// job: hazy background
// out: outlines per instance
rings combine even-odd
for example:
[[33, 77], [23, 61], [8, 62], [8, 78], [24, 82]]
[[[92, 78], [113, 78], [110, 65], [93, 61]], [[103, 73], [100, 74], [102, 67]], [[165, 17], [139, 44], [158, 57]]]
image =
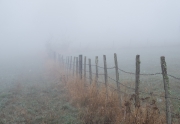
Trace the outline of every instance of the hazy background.
[[114, 47], [116, 48], [123, 47], [150, 46], [175, 46], [180, 45], [180, 0], [175, 0], [171, 1], [167, 0], [153, 0], [149, 1], [141, 0], [87, 0], [23, 0], [0, 0], [0, 50], [4, 49], [7, 51], [21, 52], [31, 51], [34, 49], [39, 49], [44, 47], [45, 42], [49, 41], [65, 50], [69, 48], [84, 49], [96, 48], [98, 49]]
[[[120, 63], [124, 65], [125, 69], [130, 68], [129, 63], [133, 63], [133, 68], [134, 66], [135, 54], [140, 54], [143, 64], [151, 68], [152, 66], [159, 65], [159, 58], [161, 55], [165, 55], [170, 66], [179, 63], [180, 33], [180, 0], [175, 0], [171, 1], [167, 0], [152, 0], [148, 1], [144, 0], [0, 0], [0, 62], [3, 68], [10, 66], [18, 66], [14, 64], [9, 63], [17, 61], [20, 68], [25, 59], [27, 61], [34, 56], [38, 57], [42, 52], [46, 46], [46, 43], [49, 42], [52, 49], [57, 51], [62, 54], [71, 55], [75, 52], [75, 56], [81, 54], [86, 55], [91, 58], [97, 55], [101, 56], [104, 54], [112, 58], [107, 60], [113, 60], [113, 53], [117, 52]], [[175, 65], [172, 70], [178, 68]], [[30, 60], [34, 61], [37, 59], [32, 59]], [[134, 72], [134, 68], [130, 69]]]
[[[68, 74], [68, 70], [60, 76], [59, 74], [63, 69], [54, 65], [47, 56], [46, 48], [49, 48], [64, 56], [64, 61], [69, 56], [76, 57], [81, 54], [91, 60], [91, 64], [95, 64], [95, 56], [99, 56], [99, 66], [103, 67], [103, 55], [107, 56], [107, 67], [114, 67], [114, 58], [113, 54], [117, 52], [118, 60], [118, 64], [119, 68], [128, 72], [135, 72], [135, 58], [138, 53], [140, 56], [140, 74], [161, 73], [160, 56], [166, 56], [168, 74], [180, 78], [180, 0], [0, 0], [0, 118], [2, 115], [4, 121], [8, 115], [7, 123], [14, 123], [10, 119], [19, 120], [21, 124], [23, 120], [29, 122], [33, 118], [43, 122], [49, 122], [56, 117], [60, 119], [59, 114], [64, 119], [75, 123], [63, 108], [61, 113], [56, 115], [53, 111], [59, 106], [59, 103], [66, 103], [68, 99], [64, 98], [66, 102], [59, 100], [59, 94], [58, 90], [60, 80], [55, 76], [59, 75], [61, 80], [66, 80], [65, 75]], [[164, 88], [162, 75], [156, 75], [146, 76], [140, 75], [140, 91], [160, 93], [164, 94]], [[169, 77], [171, 96], [180, 98], [180, 81]], [[126, 74], [119, 71], [120, 83], [126, 83], [128, 87], [134, 87], [135, 75]], [[98, 80], [104, 82], [104, 68], [98, 68], [99, 76]], [[115, 78], [115, 69], [108, 69], [108, 76]], [[68, 109], [70, 104], [65, 104], [68, 108], [67, 111], [75, 116], [75, 109]], [[19, 90], [23, 97], [16, 93], [12, 89]], [[58, 105], [55, 101], [56, 94], [58, 94]], [[179, 111], [179, 103], [178, 101], [175, 110]], [[49, 119], [49, 121], [42, 121], [43, 117]], [[95, 73], [95, 66], [92, 66], [92, 72]], [[109, 83], [116, 83], [108, 78]], [[6, 93], [13, 93], [5, 98]], [[38, 101], [40, 96], [43, 100], [42, 102]], [[42, 110], [36, 109], [37, 104]], [[135, 94], [133, 89], [129, 93]], [[49, 103], [53, 97], [53, 104]], [[37, 111], [40, 112], [40, 117], [35, 115], [38, 115]], [[10, 111], [4, 112], [8, 107]], [[27, 95], [27, 100], [25, 99], [21, 102], [22, 98], [26, 98]], [[31, 106], [26, 108], [26, 103]], [[40, 91], [38, 86], [42, 87]], [[32, 113], [32, 116], [26, 113]], [[20, 115], [25, 118], [19, 118]], [[86, 74], [88, 79], [89, 73]], [[48, 111], [45, 110], [47, 105]], [[67, 116], [62, 115], [64, 112]], [[89, 71], [88, 65], [86, 68]], [[93, 73], [93, 78], [96, 76]]]

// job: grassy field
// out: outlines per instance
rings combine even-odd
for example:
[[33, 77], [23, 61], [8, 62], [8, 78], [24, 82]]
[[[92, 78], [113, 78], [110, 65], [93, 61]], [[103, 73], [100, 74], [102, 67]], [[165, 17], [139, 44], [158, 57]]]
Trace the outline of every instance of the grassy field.
[[[144, 124], [165, 124], [165, 108], [164, 99], [162, 98], [141, 94], [141, 106], [137, 109], [134, 105], [134, 91], [121, 86], [121, 90], [126, 93], [121, 95], [121, 108], [120, 106], [118, 93], [115, 89], [108, 88], [108, 98], [107, 95], [106, 88], [101, 84], [97, 89], [95, 82], [91, 85], [89, 84], [89, 80], [84, 81], [70, 75], [67, 77], [67, 71], [55, 61], [50, 59], [42, 54], [28, 57], [16, 57], [20, 59], [3, 60], [2, 63], [0, 79], [0, 123], [5, 124], [79, 124]], [[161, 75], [155, 76], [141, 76], [140, 91], [151, 92], [161, 95], [164, 95], [162, 79]], [[135, 55], [133, 59], [130, 53], [122, 57], [120, 53], [118, 60], [120, 68], [127, 71], [134, 72], [135, 68]], [[149, 58], [144, 59], [142, 54], [142, 66], [141, 73], [149, 73], [160, 72], [160, 65], [157, 64], [157, 60], [153, 60]], [[167, 63], [169, 71], [168, 72], [178, 77], [178, 73], [174, 73], [179, 69], [179, 59], [177, 54], [173, 56], [167, 56]], [[134, 87], [135, 76], [126, 74], [120, 72], [120, 82], [130, 87]], [[171, 96], [180, 97], [179, 89], [180, 85], [179, 81], [170, 78]], [[179, 101], [172, 100], [173, 108], [173, 112], [178, 113], [180, 112], [179, 105], [180, 105]], [[108, 64], [108, 67], [113, 67], [113, 54], [108, 53], [107, 56], [112, 58], [107, 60]], [[115, 79], [115, 71], [112, 69], [108, 71], [108, 75]], [[116, 83], [108, 79], [108, 86], [116, 88]], [[96, 54], [100, 56], [100, 53], [89, 53], [89, 55], [85, 53], [90, 58], [95, 58]], [[173, 124], [179, 123], [180, 119], [174, 119]], [[100, 76], [98, 80], [104, 82], [104, 77]], [[102, 60], [100, 58], [99, 65], [103, 67]], [[98, 72], [103, 74], [103, 68]], [[173, 61], [174, 57], [177, 61]], [[93, 68], [93, 72], [95, 72], [95, 68]], [[145, 64], [149, 64], [146, 67]], [[154, 65], [151, 61], [155, 63]]]
[[[147, 73], [153, 74], [159, 72], [161, 73], [160, 56], [165, 56], [166, 58], [167, 67], [168, 71], [168, 74], [173, 75], [176, 77], [180, 77], [180, 73], [179, 70], [180, 66], [179, 61], [180, 63], [180, 57], [178, 53], [179, 49], [178, 47], [167, 47], [161, 48], [156, 47], [158, 48], [138, 48], [128, 49], [110, 50], [93, 51], [85, 52], [87, 51], [82, 52], [82, 55], [86, 56], [86, 57], [91, 59], [93, 65], [95, 64], [95, 56], [99, 56], [99, 66], [103, 67], [103, 55], [107, 55], [107, 63], [108, 67], [112, 67], [114, 66], [113, 57], [113, 53], [117, 53], [118, 56], [119, 68], [129, 72], [135, 72], [135, 58], [136, 54], [142, 55], [141, 56], [141, 73], [149, 74]], [[140, 76], [140, 91], [147, 92], [145, 93], [157, 94], [160, 96], [164, 96], [164, 87], [163, 82], [162, 75], [156, 75], [154, 76]], [[171, 97], [175, 97], [180, 98], [180, 94], [179, 90], [180, 86], [180, 81], [170, 77], [169, 76]], [[120, 79], [120, 83], [122, 83], [133, 88], [135, 87], [135, 76], [133, 75], [126, 74], [122, 72], [119, 73]], [[152, 95], [153, 98], [156, 102], [156, 104], [161, 111], [165, 112], [165, 99], [161, 97], [155, 96]], [[172, 107], [172, 112], [177, 114], [177, 115], [180, 114], [180, 101], [178, 100], [171, 99]], [[129, 94], [133, 94], [135, 92], [134, 91], [124, 87], [121, 84], [121, 90], [122, 90]], [[108, 69], [108, 75], [113, 78], [115, 79], [115, 71], [114, 69], [110, 69], [109, 71]], [[108, 78], [108, 83], [111, 84], [115, 86], [115, 82], [109, 79]], [[104, 76], [99, 76], [99, 81], [105, 82], [104, 81]], [[142, 98], [148, 97], [151, 95], [142, 94], [140, 94]], [[80, 55], [75, 53], [73, 54], [67, 54], [67, 56], [76, 56]], [[101, 74], [105, 73], [103, 69], [99, 68], [99, 73]], [[92, 69], [95, 74], [95, 67], [93, 66]], [[177, 116], [172, 114], [173, 117]], [[87, 77], [89, 76], [87, 72]], [[88, 65], [86, 68], [87, 68], [88, 71]], [[92, 76], [95, 77], [95, 75]]]
[[[78, 109], [72, 106], [69, 102], [68, 96], [63, 84], [61, 82], [60, 77], [59, 79], [60, 74], [58, 70], [52, 62], [47, 59], [38, 57], [22, 61], [18, 60], [11, 63], [3, 63], [5, 64], [9, 64], [9, 66], [4, 67], [4, 72], [0, 75], [4, 78], [1, 78], [0, 102], [0, 124], [80, 124], [80, 120], [77, 119], [78, 113]], [[13, 64], [17, 64], [14, 67]]]

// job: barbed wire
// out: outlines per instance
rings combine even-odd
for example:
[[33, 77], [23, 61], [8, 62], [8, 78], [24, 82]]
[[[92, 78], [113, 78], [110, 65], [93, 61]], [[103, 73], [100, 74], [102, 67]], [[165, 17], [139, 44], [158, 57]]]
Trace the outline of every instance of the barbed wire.
[[[163, 98], [168, 98], [178, 100], [180, 100], [180, 98], [174, 97], [169, 97], [163, 96], [156, 94], [152, 93], [154, 92], [147, 93], [149, 92], [140, 91], [138, 92], [143, 93], [148, 95], [155, 96]], [[135, 91], [135, 88], [130, 87], [126, 85], [119, 82], [118, 81], [119, 84], [127, 88]], [[108, 76], [108, 78], [112, 80], [117, 83], [118, 82], [114, 79]], [[103, 82], [98, 81], [98, 83], [103, 83]], [[118, 89], [115, 89], [119, 92], [123, 92], [122, 91], [118, 91]], [[90, 79], [89, 77], [88, 79]], [[72, 70], [72, 69], [71, 68], [71, 70]], [[88, 72], [89, 72], [89, 71], [88, 70]], [[95, 73], [94, 72], [94, 74], [95, 74]], [[83, 77], [84, 77], [84, 76], [83, 75]], [[92, 81], [93, 81], [93, 80], [92, 79]], [[104, 83], [104, 84], [105, 84], [106, 83]]]
[[[118, 81], [119, 84], [129, 89], [134, 90], [136, 89], [131, 87], [130, 87], [123, 84], [119, 82]], [[108, 78], [116, 82], [118, 82], [116, 80], [108, 76]]]
[[180, 80], [180, 78], [178, 78], [172, 75], [168, 74], [167, 73], [168, 76], [178, 80]]
[[[109, 85], [106, 85], [112, 89], [118, 91], [116, 92], [121, 92], [122, 93], [123, 92], [124, 94], [128, 94], [124, 92], [125, 91], [119, 90]], [[96, 80], [97, 83], [100, 83], [105, 85], [105, 83], [100, 81]], [[86, 77], [84, 78], [86, 78], [92, 81], [94, 80]]]
[[[130, 72], [125, 71], [119, 68], [117, 69], [120, 70], [120, 71], [125, 73], [130, 74], [136, 75], [136, 73]], [[154, 75], [163, 74], [161, 73], [157, 73], [147, 74], [149, 73], [145, 74], [146, 73], [142, 74], [138, 74], [141, 75], [148, 75], [146, 76], [150, 75]]]
[[[99, 74], [99, 73], [96, 75], [106, 75], [104, 74]], [[95, 75], [97, 74], [92, 72], [90, 72]], [[88, 72], [90, 71], [85, 71]]]
[[[143, 73], [138, 75], [148, 76], [152, 76], [159, 75], [163, 74], [159, 72], [157, 73]], [[123, 70], [119, 68], [117, 69], [120, 70], [122, 72], [126, 73], [127, 74], [136, 75], [136, 73], [132, 72], [130, 72]], [[167, 76], [171, 77], [177, 80], [180, 80], [180, 78], [177, 77], [169, 74], [167, 74]], [[116, 67], [108, 67], [110, 68], [106, 68], [109, 69], [113, 69]], [[98, 66], [96, 67], [104, 69], [104, 67]], [[70, 64], [71, 65], [77, 66], [76, 65], [76, 64]], [[69, 63], [63, 63], [68, 65], [69, 65]], [[95, 65], [90, 65], [93, 66], [97, 66]], [[88, 65], [90, 64], [85, 64]], [[84, 64], [83, 63], [83, 65], [84, 65]]]
[[[180, 98], [174, 97], [168, 97], [156, 94], [152, 93], [154, 92], [147, 93], [149, 92], [139, 91], [141, 93], [147, 94], [153, 96], [161, 97], [164, 98], [168, 98], [173, 99], [180, 100]], [[108, 76], [108, 78], [112, 80], [117, 83], [118, 83], [123, 86], [127, 88], [135, 91], [135, 88], [130, 87], [119, 82], [118, 82], [114, 79]], [[139, 74], [141, 75], [145, 75], [150, 76], [163, 74], [161, 73], [154, 73], [148, 74], [149, 73], [145, 74]], [[136, 73], [130, 72], [125, 71], [119, 68], [117, 69], [120, 70], [120, 71], [125, 73], [130, 74], [136, 75]], [[122, 91], [115, 88], [111, 86], [107, 85], [108, 87], [113, 88], [111, 89], [118, 91], [116, 92], [121, 92], [126, 93]], [[174, 76], [169, 74], [166, 75], [175, 79], [180, 80], [180, 78]], [[170, 113], [178, 117], [179, 118], [180, 118], [180, 114], [171, 112]], [[105, 68], [100, 66], [94, 65], [90, 65], [93, 66], [97, 66], [99, 68], [103, 68], [103, 69]], [[73, 65], [77, 65], [75, 64], [73, 64], [65, 63], [66, 64], [75, 66]], [[95, 80], [99, 83], [101, 83], [106, 84], [102, 82], [101, 82], [97, 80]], [[112, 67], [110, 68], [106, 68], [109, 69], [113, 69], [116, 67]], [[92, 81], [92, 79], [85, 77], [86, 78]], [[94, 72], [91, 73], [96, 75], [96, 73], [92, 73]], [[103, 74], [97, 74], [100, 75], [105, 75]], [[68, 68], [71, 70], [73, 69]], [[85, 64], [88, 65], [90, 64]], [[90, 71], [85, 71], [88, 72]], [[83, 65], [85, 65], [84, 63]]]
[[[153, 92], [148, 93], [143, 91], [139, 91], [140, 93], [144, 93], [144, 94], [156, 96], [164, 98], [168, 98], [173, 99], [180, 100], [180, 98], [174, 97], [170, 97], [162, 96], [157, 94], [153, 94]], [[123, 84], [119, 82], [118, 83], [129, 89], [135, 90], [135, 88], [130, 87]], [[108, 78], [109, 78], [117, 83], [118, 82], [114, 79], [108, 76]]]
[[[176, 98], [176, 97], [165, 97], [165, 96], [161, 96], [161, 95], [155, 94], [153, 92], [148, 93], [149, 92], [139, 91], [140, 93], [147, 94], [147, 95], [151, 95], [151, 96], [157, 96], [157, 97], [161, 97], [161, 98], [170, 98], [170, 99], [180, 100], [180, 98]], [[127, 88], [135, 91], [135, 88], [130, 87], [126, 85], [119, 82], [118, 82], [121, 85]], [[122, 90], [119, 91], [119, 90], [108, 85], [109, 87], [115, 89], [116, 91], [118, 91], [118, 92], [123, 92]], [[108, 76], [109, 79], [113, 80], [115, 82], [117, 83], [117, 81], [114, 79]], [[99, 81], [96, 82], [105, 84], [105, 83]], [[90, 78], [88, 78], [86, 77], [87, 79], [90, 79]], [[93, 81], [93, 79], [90, 80]], [[84, 77], [84, 76], [83, 76]], [[124, 92], [125, 93], [125, 92]], [[126, 93], [127, 94], [127, 93]]]
[[[180, 98], [171, 97], [167, 97], [156, 94], [153, 94], [153, 92], [149, 93], [142, 91], [138, 91], [141, 93], [147, 94], [148, 95], [155, 96], [163, 98], [168, 98], [173, 99], [180, 100]], [[126, 94], [127, 95], [132, 95], [130, 94], [129, 94], [121, 90], [119, 90], [113, 87], [114, 86], [106, 85], [107, 86], [117, 92]], [[180, 118], [180, 114], [172, 112], [170, 112], [173, 116], [173, 118]], [[127, 88], [132, 90], [135, 91], [135, 88], [130, 87], [121, 83], [120, 84]], [[105, 85], [105, 83], [97, 80], [95, 80], [97, 83], [100, 83]], [[118, 82], [116, 80], [108, 76], [108, 78], [114, 81], [114, 82]], [[84, 77], [83, 75], [83, 77], [92, 81], [94, 80], [92, 79], [91, 79], [87, 77]], [[67, 75], [62, 75], [65, 76]], [[72, 70], [71, 68], [70, 70]], [[94, 74], [96, 74], [95, 72]], [[104, 94], [106, 94], [105, 92]]]

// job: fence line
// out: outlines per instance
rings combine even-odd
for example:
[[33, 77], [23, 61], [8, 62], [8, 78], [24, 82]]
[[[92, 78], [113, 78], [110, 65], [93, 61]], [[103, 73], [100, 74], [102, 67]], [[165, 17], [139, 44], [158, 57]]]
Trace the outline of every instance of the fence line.
[[[140, 73], [139, 75], [149, 76], [162, 75], [162, 73], [158, 72], [156, 73]], [[123, 70], [119, 68], [117, 69], [120, 70], [122, 72], [127, 73], [125, 74], [137, 75], [133, 72], [130, 72]], [[166, 75], [175, 79], [180, 80], [180, 78], [177, 77], [170, 74], [168, 74]], [[113, 69], [116, 67], [107, 67], [107, 69]], [[98, 66], [96, 67], [104, 69], [104, 67]], [[88, 65], [90, 64], [81, 64], [84, 65]], [[97, 66], [95, 65], [90, 65], [92, 66]], [[67, 64], [66, 62], [65, 64]], [[78, 60], [78, 62], [79, 62], [79, 61]], [[73, 65], [73, 64], [72, 63], [72, 65]]]
[[[167, 69], [165, 59], [165, 57], [161, 56], [161, 61], [162, 73], [159, 73], [143, 74], [140, 73], [140, 57], [138, 54], [136, 57], [136, 72], [128, 72], [118, 68], [117, 63], [117, 57], [115, 53], [114, 56], [115, 66], [113, 67], [108, 68], [107, 65], [106, 61], [106, 57], [105, 55], [103, 56], [104, 62], [104, 67], [102, 67], [97, 64], [98, 62], [98, 58], [96, 55], [96, 59], [95, 64], [97, 65], [91, 65], [91, 59], [89, 59], [89, 64], [86, 64], [86, 58], [85, 56], [84, 61], [85, 63], [83, 64], [82, 59], [82, 55], [79, 56], [79, 60], [78, 62], [78, 57], [76, 57], [76, 75], [80, 75], [80, 79], [82, 79], [82, 73], [83, 67], [82, 65], [84, 65], [84, 74], [83, 79], [87, 78], [86, 76], [86, 72], [89, 72], [89, 76], [90, 84], [92, 83], [92, 74], [94, 74], [96, 77], [96, 82], [100, 83], [104, 83], [99, 81], [98, 80], [98, 75], [104, 75], [104, 77], [106, 89], [107, 99], [108, 97], [108, 92], [107, 87], [108, 87], [112, 88], [118, 92], [124, 92], [120, 90], [119, 84], [125, 87], [134, 91], [135, 93], [135, 106], [138, 107], [140, 106], [140, 101], [139, 94], [142, 93], [165, 98], [166, 102], [166, 119], [167, 124], [171, 124], [172, 120], [171, 118], [171, 114], [172, 114], [170, 106], [171, 106], [170, 101], [170, 99], [173, 99], [180, 100], [180, 98], [172, 97], [170, 95], [169, 89], [170, 89], [169, 85], [169, 81], [168, 76], [173, 78], [177, 80], [180, 80], [180, 78], [178, 78], [172, 75], [168, 74], [167, 73]], [[148, 93], [143, 91], [139, 91], [140, 77], [140, 75], [152, 76], [155, 75], [159, 75], [161, 74], [163, 76], [164, 88], [165, 92], [165, 96], [157, 95], [159, 94]], [[119, 74], [118, 70], [124, 73], [135, 75], [135, 88], [130, 87], [119, 82]], [[71, 70], [71, 65], [73, 65], [73, 76], [74, 74], [74, 67], [75, 61], [73, 64], [71, 63], [72, 59], [72, 56], [70, 61], [70, 59], [66, 57], [66, 62], [64, 63], [63, 55], [62, 57], [58, 57], [58, 60], [62, 62], [64, 66], [64, 64], [65, 64], [67, 68], [67, 77], [68, 75], [68, 69]], [[114, 79], [108, 76], [107, 70], [109, 70], [110, 69], [115, 69], [116, 77], [116, 79]], [[112, 87], [108, 85], [108, 79], [110, 79], [117, 83], [117, 89]], [[104, 69], [104, 74], [98, 74], [98, 68], [100, 68]], [[91, 66], [95, 66], [96, 68], [96, 73], [93, 73], [91, 68]], [[86, 65], [89, 65], [89, 71], [86, 71]], [[57, 54], [54, 51], [53, 58], [56, 59], [55, 55]], [[58, 56], [60, 56], [59, 53]], [[175, 112], [174, 114], [176, 114]]]

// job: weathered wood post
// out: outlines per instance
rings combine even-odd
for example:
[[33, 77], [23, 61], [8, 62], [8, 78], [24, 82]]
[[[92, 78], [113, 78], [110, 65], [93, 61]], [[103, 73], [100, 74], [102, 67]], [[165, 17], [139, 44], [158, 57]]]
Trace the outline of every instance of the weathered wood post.
[[167, 68], [165, 60], [165, 57], [163, 56], [161, 56], [161, 66], [163, 79], [164, 85], [165, 95], [166, 109], [166, 122], [167, 124], [171, 124], [171, 119], [172, 121], [171, 116], [171, 107], [170, 109], [171, 105], [171, 102], [169, 96], [170, 98], [170, 92], [169, 79], [167, 75]]
[[69, 70], [71, 76], [72, 74], [72, 55], [70, 58], [70, 65]]
[[121, 107], [121, 99], [120, 88], [119, 75], [118, 66], [117, 55], [118, 54], [114, 53], [114, 57], [115, 67], [116, 79], [117, 87], [118, 93], [117, 91], [118, 95], [119, 101]]
[[89, 76], [90, 84], [92, 84], [92, 74], [91, 63], [91, 59], [89, 59]]
[[59, 62], [61, 62], [61, 54], [59, 54]]
[[106, 55], [103, 55], [104, 65], [104, 76], [105, 80], [106, 92], [106, 96], [108, 99], [108, 90], [107, 86], [108, 80], [107, 67], [106, 59]]
[[67, 72], [67, 57], [66, 55], [65, 66]]
[[140, 77], [140, 55], [136, 55], [136, 68], [135, 81], [135, 107], [140, 107], [140, 102], [139, 95], [139, 91]]
[[57, 53], [57, 59], [56, 57], [57, 61], [57, 64], [59, 64], [59, 53]]
[[81, 80], [82, 78], [82, 55], [79, 55], [79, 76]]
[[67, 78], [68, 80], [69, 72], [69, 64], [70, 60], [68, 55], [67, 60]]
[[78, 77], [78, 57], [76, 57], [76, 77]]
[[86, 55], [84, 58], [84, 80], [86, 83]]
[[59, 60], [60, 66], [62, 64], [61, 55], [60, 53], [59, 55]]
[[73, 75], [74, 77], [74, 73], [75, 65], [76, 57], [74, 57], [73, 66]]
[[[64, 59], [64, 68], [65, 66], [64, 70], [65, 68], [65, 73], [67, 73], [67, 55], [66, 58], [64, 56], [65, 61]], [[66, 75], [65, 74], [65, 76], [66, 76]]]
[[96, 86], [98, 86], [98, 57], [97, 55], [95, 59], [96, 69], [96, 79], [95, 77], [96, 82]]
[[64, 70], [64, 63], [63, 54], [61, 58], [62, 60], [62, 64]]

